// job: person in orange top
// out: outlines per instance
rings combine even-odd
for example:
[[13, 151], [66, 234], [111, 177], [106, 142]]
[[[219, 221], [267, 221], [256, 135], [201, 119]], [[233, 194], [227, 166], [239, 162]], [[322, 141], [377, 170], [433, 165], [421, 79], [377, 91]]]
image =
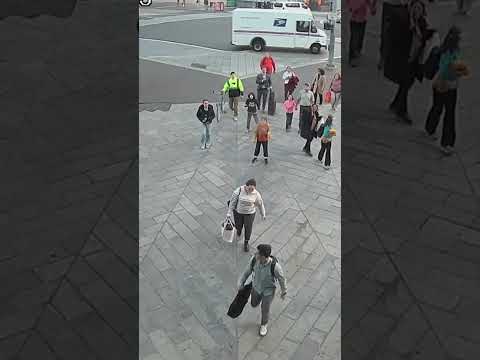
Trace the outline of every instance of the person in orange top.
[[271, 129], [269, 124], [266, 118], [262, 118], [260, 122], [257, 126], [255, 134], [256, 145], [254, 153], [254, 158], [252, 159], [252, 163], [255, 163], [260, 152], [260, 146], [264, 147], [263, 148], [264, 161], [266, 165], [268, 162], [268, 142], [271, 138]]

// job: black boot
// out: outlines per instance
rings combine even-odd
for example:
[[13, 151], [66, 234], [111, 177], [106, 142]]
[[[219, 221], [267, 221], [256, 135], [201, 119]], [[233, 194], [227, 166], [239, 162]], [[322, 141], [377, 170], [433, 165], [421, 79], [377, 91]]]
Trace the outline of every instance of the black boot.
[[248, 241], [245, 240], [244, 243], [244, 250], [245, 252], [249, 252], [249, 245]]

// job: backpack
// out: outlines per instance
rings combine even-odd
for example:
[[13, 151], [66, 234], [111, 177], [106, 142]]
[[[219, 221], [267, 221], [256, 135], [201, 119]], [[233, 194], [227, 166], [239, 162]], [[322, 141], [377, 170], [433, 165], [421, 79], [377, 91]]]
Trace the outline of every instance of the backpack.
[[439, 47], [434, 47], [430, 52], [430, 53], [427, 59], [423, 65], [423, 72], [426, 79], [432, 80], [438, 71], [440, 62], [441, 52]]
[[[272, 260], [270, 269], [271, 271], [271, 275], [274, 283], [277, 280], [275, 274], [275, 267], [278, 261], [276, 257], [272, 256], [271, 255]], [[256, 261], [256, 257], [254, 256], [251, 262], [251, 270], [253, 271]]]

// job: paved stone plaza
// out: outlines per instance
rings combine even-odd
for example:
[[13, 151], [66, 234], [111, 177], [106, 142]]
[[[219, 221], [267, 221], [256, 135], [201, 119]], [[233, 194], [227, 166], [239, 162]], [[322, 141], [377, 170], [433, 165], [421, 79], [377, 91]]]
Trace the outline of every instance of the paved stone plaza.
[[[194, 115], [199, 104], [172, 105], [169, 111], [140, 112], [140, 287], [141, 359], [156, 360], [192, 359], [234, 359], [235, 349], [238, 339], [239, 359], [266, 359], [327, 360], [340, 359], [340, 135], [336, 138], [332, 150], [332, 168], [328, 171], [322, 168], [315, 157], [310, 158], [301, 151], [303, 142], [296, 131], [285, 133], [283, 111], [270, 119], [273, 130], [270, 145], [270, 163], [251, 165], [254, 143], [244, 131], [247, 116], [243, 112], [235, 123], [229, 113], [213, 125], [213, 147], [204, 151], [200, 150], [201, 125]], [[236, 280], [253, 253], [245, 254], [241, 246], [224, 243], [220, 236], [220, 224], [226, 215], [226, 203], [235, 187], [250, 177], [255, 177], [266, 206], [267, 220], [263, 221], [257, 217], [251, 242], [253, 247], [260, 243], [269, 243], [285, 269], [290, 290], [284, 302], [277, 296], [273, 305], [269, 333], [263, 340], [258, 336], [259, 312], [248, 305], [237, 322], [239, 339], [235, 336], [235, 322], [226, 316], [226, 311], [236, 292]], [[311, 145], [314, 156], [318, 153], [320, 145], [318, 140]], [[335, 127], [341, 131], [339, 110], [335, 118]], [[323, 106], [320, 113], [327, 114], [330, 107]], [[298, 114], [294, 118], [294, 129], [298, 124]], [[238, 258], [235, 266], [235, 250]]]

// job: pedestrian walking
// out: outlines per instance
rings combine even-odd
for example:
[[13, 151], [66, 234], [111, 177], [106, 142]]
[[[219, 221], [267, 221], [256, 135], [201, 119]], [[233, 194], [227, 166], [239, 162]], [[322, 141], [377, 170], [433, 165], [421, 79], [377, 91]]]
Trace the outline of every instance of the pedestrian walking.
[[226, 93], [228, 92], [229, 100], [229, 106], [233, 113], [233, 119], [236, 121], [238, 118], [238, 109], [239, 97], [243, 96], [244, 90], [243, 84], [240, 78], [238, 78], [235, 72], [231, 72], [229, 79], [225, 83], [223, 88], [223, 92]]
[[249, 242], [252, 232], [254, 220], [256, 212], [256, 208], [259, 208], [264, 221], [266, 219], [265, 208], [261, 194], [256, 189], [256, 183], [255, 179], [249, 179], [244, 186], [241, 186], [234, 191], [229, 202], [229, 207], [227, 216], [231, 217], [233, 213], [234, 222], [237, 233], [237, 239], [241, 238], [242, 229], [244, 229], [244, 251], [249, 252]]
[[287, 66], [285, 71], [282, 76], [282, 77], [284, 81], [284, 100], [286, 100], [287, 99], [289, 94], [293, 94], [297, 85], [298, 85], [299, 80], [298, 78], [290, 66]]
[[258, 102], [253, 92], [249, 92], [245, 105], [247, 109], [247, 127], [246, 132], [248, 133], [250, 130], [250, 126], [251, 118], [253, 117], [255, 121], [256, 124], [258, 124], [258, 118], [257, 111], [260, 107]]
[[297, 102], [293, 99], [293, 95], [289, 94], [288, 99], [284, 102], [283, 106], [284, 110], [286, 113], [286, 131], [289, 131], [291, 128], [294, 112], [297, 108]]
[[325, 70], [321, 68], [318, 68], [318, 72], [315, 75], [312, 84], [312, 91], [314, 95], [314, 103], [316, 104], [318, 99], [319, 106], [323, 104], [323, 93], [325, 90], [326, 77], [325, 76]]
[[201, 149], [203, 150], [210, 147], [211, 143], [210, 127], [212, 122], [215, 117], [214, 109], [212, 105], [208, 103], [208, 100], [204, 99], [202, 103], [199, 107], [196, 115], [198, 119], [203, 125], [203, 131], [201, 141]]
[[257, 89], [257, 98], [262, 109], [262, 112], [265, 112], [266, 104], [267, 106], [268, 96], [268, 92], [272, 85], [271, 78], [269, 74], [267, 74], [267, 70], [264, 66], [261, 73], [257, 75], [256, 79]]
[[472, 4], [473, 0], [456, 0], [457, 9], [457, 13], [458, 15], [462, 15], [464, 16], [469, 15], [469, 13], [472, 7]]
[[394, 113], [398, 118], [407, 124], [413, 123], [408, 111], [408, 94], [416, 78], [419, 74], [419, 62], [428, 32], [427, 16], [425, 4], [420, 0], [409, 0], [407, 4], [403, 2], [398, 5], [387, 4], [388, 13], [384, 17], [385, 24], [383, 32], [381, 50], [383, 59], [382, 64], [385, 77], [397, 85], [397, 92], [389, 107], [390, 111]]
[[318, 155], [318, 159], [321, 163], [323, 160], [325, 154], [324, 168], [328, 170], [331, 164], [331, 150], [332, 138], [336, 135], [336, 131], [332, 128], [333, 120], [332, 115], [328, 115], [324, 125], [321, 127], [322, 131], [320, 138], [321, 144], [321, 148]]
[[347, 0], [347, 5], [350, 12], [350, 32], [349, 55], [349, 64], [353, 67], [358, 66], [358, 60], [360, 57], [362, 52], [363, 46], [368, 15], [369, 13], [374, 16], [376, 13], [376, 0]]
[[454, 25], [449, 31], [446, 36], [440, 50], [441, 54], [439, 64], [438, 71], [432, 83], [433, 97], [433, 103], [426, 120], [425, 127], [426, 134], [433, 139], [436, 139], [435, 132], [439, 123], [442, 112], [444, 112], [443, 123], [443, 129], [441, 139], [441, 149], [444, 154], [448, 155], [453, 152], [456, 138], [455, 123], [455, 116], [459, 78], [467, 73], [464, 66], [459, 67], [460, 41], [461, 34], [459, 29]]
[[333, 94], [334, 100], [333, 98], [332, 105], [332, 111], [336, 111], [337, 106], [340, 102], [341, 96], [341, 84], [342, 80], [341, 75], [340, 73], [336, 73], [333, 78], [332, 81], [330, 89]]
[[307, 141], [306, 142], [302, 150], [304, 152], [309, 156], [313, 156], [311, 152], [311, 143], [314, 137], [314, 131], [316, 127], [317, 123], [320, 119], [320, 115], [318, 113], [318, 105], [312, 105], [312, 111], [310, 117], [301, 122], [300, 136]]
[[260, 147], [264, 148], [263, 149], [264, 160], [265, 164], [268, 164], [268, 143], [271, 138], [271, 128], [268, 122], [265, 116], [257, 126], [255, 134], [255, 140], [256, 144], [254, 154], [254, 158], [252, 159], [252, 163], [256, 163], [260, 151]]
[[300, 107], [299, 122], [299, 134], [302, 127], [302, 123], [311, 119], [312, 110], [312, 106], [314, 103], [314, 97], [313, 93], [310, 89], [310, 85], [308, 83], [304, 83], [304, 88], [300, 91], [296, 100], [297, 103]]
[[269, 244], [258, 244], [256, 254], [251, 258], [247, 267], [241, 276], [238, 282], [238, 287], [240, 291], [251, 284], [244, 284], [251, 274], [252, 275], [251, 306], [254, 308], [261, 304], [261, 322], [259, 330], [260, 337], [267, 335], [270, 310], [276, 291], [276, 282], [279, 283], [281, 291], [281, 299], [284, 300], [287, 293], [287, 285], [285, 276], [282, 268], [277, 259], [271, 255], [272, 249]]
[[270, 53], [267, 52], [265, 56], [261, 59], [260, 65], [260, 69], [261, 69], [265, 68], [267, 73], [267, 74], [271, 75], [276, 72], [276, 64]]

